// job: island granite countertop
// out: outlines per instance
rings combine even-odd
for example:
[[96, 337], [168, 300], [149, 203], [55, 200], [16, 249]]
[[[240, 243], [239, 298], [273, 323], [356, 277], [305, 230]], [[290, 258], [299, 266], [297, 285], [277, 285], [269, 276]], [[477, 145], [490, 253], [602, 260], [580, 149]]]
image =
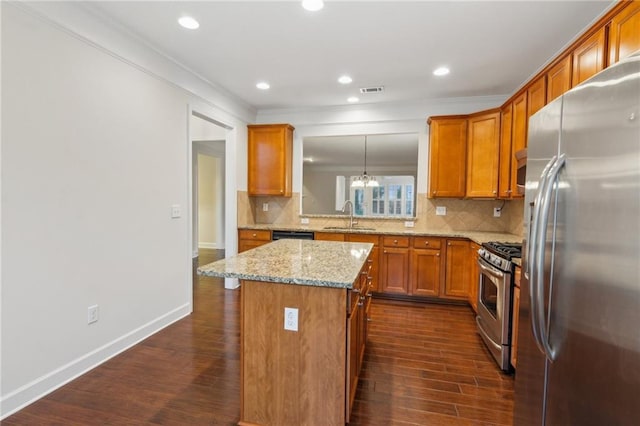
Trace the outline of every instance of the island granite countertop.
[[326, 287], [351, 289], [366, 259], [373, 248], [373, 243], [357, 243], [305, 240], [282, 239], [244, 252], [237, 255], [202, 266], [197, 269], [198, 275], [233, 278], [256, 281]]

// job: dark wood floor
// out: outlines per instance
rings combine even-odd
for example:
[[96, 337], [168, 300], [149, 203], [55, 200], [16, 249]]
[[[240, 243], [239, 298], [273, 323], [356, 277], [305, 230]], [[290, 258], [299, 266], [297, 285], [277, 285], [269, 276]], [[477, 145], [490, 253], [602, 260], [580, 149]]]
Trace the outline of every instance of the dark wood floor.
[[[194, 282], [194, 313], [174, 324], [3, 421], [3, 425], [234, 425], [239, 419], [239, 291], [224, 290], [222, 279], [196, 278]], [[420, 305], [373, 300], [373, 317], [361, 380], [355, 402], [352, 425], [425, 425], [512, 424], [513, 378], [500, 372], [476, 333], [472, 312], [466, 306]], [[211, 262], [220, 254], [206, 250], [199, 258], [201, 264]]]

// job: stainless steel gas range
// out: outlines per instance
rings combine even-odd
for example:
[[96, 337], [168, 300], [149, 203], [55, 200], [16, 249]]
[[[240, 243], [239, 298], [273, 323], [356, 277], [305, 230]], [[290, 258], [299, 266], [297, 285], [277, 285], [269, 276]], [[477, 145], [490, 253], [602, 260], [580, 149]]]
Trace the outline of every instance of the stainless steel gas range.
[[512, 259], [521, 257], [521, 244], [490, 242], [482, 245], [478, 252], [479, 278], [478, 305], [478, 313], [476, 319], [478, 331], [489, 350], [502, 370], [510, 371], [511, 327], [511, 314], [514, 282], [513, 277], [515, 266]]

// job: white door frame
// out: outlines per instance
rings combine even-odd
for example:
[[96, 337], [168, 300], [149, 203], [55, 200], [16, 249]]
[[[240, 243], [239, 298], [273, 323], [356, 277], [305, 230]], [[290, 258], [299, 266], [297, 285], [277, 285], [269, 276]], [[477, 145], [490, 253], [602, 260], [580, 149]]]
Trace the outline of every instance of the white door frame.
[[[193, 146], [191, 134], [191, 115], [196, 116], [226, 129], [225, 142], [225, 244], [225, 257], [237, 254], [238, 243], [237, 238], [237, 185], [236, 181], [237, 131], [233, 126], [218, 117], [216, 113], [205, 106], [188, 104], [187, 121], [187, 176], [188, 186], [187, 190], [188, 210], [187, 220], [188, 224], [187, 234], [189, 257], [192, 260], [193, 234], [193, 214], [193, 169], [192, 164]], [[225, 278], [225, 289], [236, 289], [239, 285], [238, 280], [233, 278]], [[188, 287], [189, 296], [188, 300], [193, 300], [192, 283], [192, 273], [188, 274], [191, 281]], [[190, 272], [193, 265], [188, 264]]]

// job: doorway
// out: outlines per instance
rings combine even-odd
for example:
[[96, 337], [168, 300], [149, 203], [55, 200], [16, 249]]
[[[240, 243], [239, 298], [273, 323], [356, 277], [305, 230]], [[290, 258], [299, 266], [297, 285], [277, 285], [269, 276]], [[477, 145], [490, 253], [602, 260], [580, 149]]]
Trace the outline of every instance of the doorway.
[[225, 157], [226, 128], [200, 114], [193, 112], [190, 118], [190, 135], [192, 146], [192, 225], [192, 249], [194, 259], [202, 252], [210, 257], [214, 251], [225, 251]]

